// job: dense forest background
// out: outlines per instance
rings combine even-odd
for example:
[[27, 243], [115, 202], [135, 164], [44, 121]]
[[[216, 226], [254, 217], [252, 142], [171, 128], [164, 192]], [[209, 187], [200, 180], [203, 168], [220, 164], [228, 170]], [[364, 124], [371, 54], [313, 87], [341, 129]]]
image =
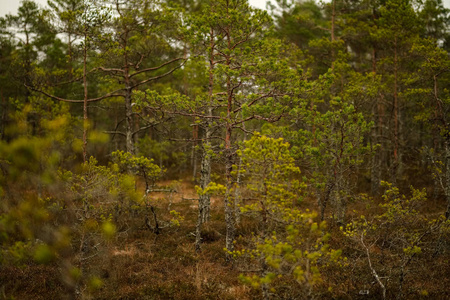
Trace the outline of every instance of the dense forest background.
[[0, 18], [0, 299], [448, 299], [450, 282], [450, 11], [438, 0], [334, 0], [330, 2], [275, 0], [266, 12], [251, 7], [246, 0], [48, 0], [48, 9], [42, 9], [32, 0], [23, 0], [17, 14]]

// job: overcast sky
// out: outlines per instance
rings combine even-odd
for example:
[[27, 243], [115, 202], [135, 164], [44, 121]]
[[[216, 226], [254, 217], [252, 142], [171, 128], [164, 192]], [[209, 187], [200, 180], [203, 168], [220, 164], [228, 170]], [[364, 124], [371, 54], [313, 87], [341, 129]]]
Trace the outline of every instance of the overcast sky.
[[[7, 14], [14, 14], [18, 11], [17, 10], [20, 5], [21, 0], [0, 0], [0, 16], [3, 16]], [[265, 5], [267, 0], [249, 0], [250, 4], [262, 9], [265, 9]], [[41, 4], [39, 5], [44, 6], [47, 4], [47, 0], [35, 0], [35, 2]]]

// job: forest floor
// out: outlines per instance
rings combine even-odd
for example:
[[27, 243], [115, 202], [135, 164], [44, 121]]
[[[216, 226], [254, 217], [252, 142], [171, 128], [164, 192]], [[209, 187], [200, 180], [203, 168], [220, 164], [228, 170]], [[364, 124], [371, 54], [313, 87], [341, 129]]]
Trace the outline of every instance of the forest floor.
[[[225, 258], [225, 227], [222, 198], [211, 197], [211, 220], [203, 226], [202, 234], [203, 242], [201, 252], [196, 252], [194, 248], [196, 223], [198, 210], [195, 191], [193, 182], [189, 179], [181, 181], [167, 181], [159, 184], [162, 189], [174, 190], [177, 192], [153, 192], [150, 196], [161, 226], [168, 224], [171, 217], [169, 211], [176, 210], [184, 218], [179, 225], [163, 228], [160, 234], [156, 234], [146, 226], [146, 211], [126, 216], [117, 224], [118, 230], [113, 240], [103, 242], [101, 246], [91, 248], [83, 260], [72, 257], [70, 262], [80, 268], [86, 278], [94, 276], [102, 280], [101, 288], [89, 289], [88, 279], [79, 285], [76, 298], [81, 299], [249, 299], [261, 299], [261, 292], [243, 284], [238, 278], [243, 269], [241, 265], [235, 263], [233, 267]], [[38, 265], [31, 260], [21, 266], [0, 266], [0, 299], [72, 299], [63, 283], [63, 259], [46, 265]], [[336, 249], [343, 249], [343, 254], [356, 261], [349, 269], [323, 274], [324, 280], [339, 282], [341, 290], [333, 292], [332, 299], [380, 299], [379, 289], [374, 281], [362, 252], [344, 241], [337, 227], [330, 223], [329, 230], [337, 239], [333, 237], [331, 242]], [[414, 275], [418, 279], [414, 286], [423, 286], [429, 291], [435, 291], [437, 296], [429, 299], [449, 299], [446, 286], [450, 275], [448, 256], [444, 255], [435, 259], [431, 257], [417, 268]], [[236, 235], [251, 238], [252, 232], [256, 232], [258, 223], [245, 216], [237, 229]], [[359, 217], [361, 213], [367, 213], [367, 204], [353, 203], [349, 209], [348, 219]], [[425, 210], [430, 215], [435, 215], [443, 209], [442, 203], [435, 200], [428, 200]], [[317, 204], [311, 199], [307, 199], [299, 206], [314, 210]], [[357, 292], [366, 288], [365, 281], [373, 283], [367, 287], [371, 290], [370, 298]], [[418, 296], [409, 299], [420, 299], [428, 297]], [[292, 299], [287, 296], [281, 299]]]
[[[176, 193], [159, 192], [150, 194], [158, 216], [168, 216], [169, 209], [178, 211], [184, 219], [179, 226], [162, 229], [161, 234], [156, 234], [145, 226], [145, 220], [139, 215], [122, 223], [114, 240], [110, 242], [91, 258], [85, 261], [82, 267], [85, 273], [97, 275], [102, 281], [102, 287], [94, 292], [89, 292], [87, 288], [80, 291], [85, 299], [252, 299], [252, 291], [238, 280], [239, 271], [226, 262], [224, 249], [225, 241], [225, 227], [223, 219], [223, 205], [219, 198], [212, 198], [211, 211], [211, 221], [204, 225], [202, 251], [197, 254], [194, 248], [195, 234], [195, 226], [197, 218], [197, 201], [193, 200], [197, 197], [191, 180], [177, 181], [174, 185], [169, 182], [162, 182], [159, 186], [174, 188]], [[0, 273], [0, 299], [61, 299], [65, 292], [61, 282], [61, 268], [58, 264], [52, 265], [39, 265], [31, 263], [20, 267], [4, 267]]]

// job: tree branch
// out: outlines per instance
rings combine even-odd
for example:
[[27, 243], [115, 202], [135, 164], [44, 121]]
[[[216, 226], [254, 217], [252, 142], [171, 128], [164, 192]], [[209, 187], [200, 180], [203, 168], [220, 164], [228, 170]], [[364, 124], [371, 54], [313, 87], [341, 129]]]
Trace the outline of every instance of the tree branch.
[[[131, 78], [142, 73], [153, 71], [163, 68], [163, 67], [172, 63], [180, 60], [184, 60], [187, 61], [182, 57], [178, 57], [180, 58], [176, 58], [164, 63], [159, 66], [150, 68], [147, 68], [136, 72], [130, 75], [130, 79]], [[178, 68], [185, 64], [183, 63], [178, 67]]]

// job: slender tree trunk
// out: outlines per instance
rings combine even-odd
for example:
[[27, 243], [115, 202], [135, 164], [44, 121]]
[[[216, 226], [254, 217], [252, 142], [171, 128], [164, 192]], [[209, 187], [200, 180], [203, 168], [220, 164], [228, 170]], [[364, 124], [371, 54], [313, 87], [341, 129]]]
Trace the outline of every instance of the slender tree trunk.
[[[262, 217], [262, 221], [261, 219], [262, 226], [260, 240], [260, 244], [264, 244], [266, 240], [269, 236], [270, 232], [268, 220], [268, 210], [266, 206], [267, 200], [267, 193], [268, 195], [266, 180], [267, 175], [266, 172], [262, 172], [261, 177], [262, 175], [261, 181], [263, 184], [263, 189], [262, 194], [260, 198], [261, 211]], [[261, 277], [265, 277], [268, 273], [268, 266], [266, 262], [266, 257], [264, 253], [262, 253], [260, 261], [261, 269]], [[262, 288], [263, 299], [266, 300], [270, 299], [269, 294], [269, 288], [267, 284], [262, 284], [261, 288]]]
[[[372, 132], [372, 153], [371, 176], [371, 194], [374, 196], [378, 196], [380, 192], [381, 171], [381, 167], [382, 155], [381, 153], [383, 148], [381, 145], [382, 141], [383, 128], [381, 112], [381, 98], [377, 98], [377, 105], [373, 108], [374, 114], [378, 116], [377, 124]], [[379, 146], [379, 148], [376, 147]]]
[[312, 128], [311, 128], [313, 139], [313, 146], [315, 147], [317, 146], [316, 129], [316, 119], [315, 121], [316, 112], [314, 110], [314, 106], [313, 101], [311, 101], [310, 106], [310, 110], [313, 115], [312, 120]]
[[134, 124], [133, 140], [134, 152], [136, 155], [139, 151], [138, 145], [139, 139], [139, 133], [140, 127], [139, 120], [137, 116], [135, 116], [133, 120]]
[[319, 193], [319, 200], [318, 202], [320, 210], [321, 221], [323, 221], [325, 217], [325, 211], [329, 201], [331, 194], [334, 190], [335, 186], [334, 178], [328, 180], [323, 191]]
[[202, 239], [201, 234], [201, 230], [203, 222], [202, 220], [204, 205], [203, 207], [201, 199], [199, 199], [198, 212], [197, 220], [195, 238], [196, 236], [195, 243], [195, 248], [196, 252], [199, 252], [201, 249], [201, 243]]
[[[211, 180], [211, 156], [208, 152], [210, 148], [210, 144], [208, 141], [204, 146], [201, 167], [201, 181], [200, 186], [202, 190], [206, 189], [209, 184]], [[202, 223], [209, 221], [210, 217], [210, 196], [209, 192], [204, 194], [200, 195], [199, 202], [199, 206], [202, 206], [201, 211], [201, 217]], [[210, 134], [208, 131], [207, 135], [209, 136]], [[200, 214], [200, 208], [199, 211]]]
[[83, 161], [86, 162], [87, 160], [87, 133], [89, 124], [88, 123], [88, 96], [87, 75], [87, 46], [88, 48], [87, 41], [87, 33], [85, 32], [84, 36], [85, 46], [84, 44], [83, 55], [83, 80], [84, 92], [83, 113]]
[[[383, 147], [381, 146], [383, 133], [383, 106], [381, 97], [377, 97], [377, 102], [374, 108], [374, 115], [378, 117], [375, 121], [377, 124], [376, 128], [374, 128], [372, 138], [372, 149], [374, 149], [374, 146], [378, 145], [380, 146], [377, 150], [373, 152], [372, 160], [371, 181], [371, 195], [375, 196], [379, 195], [380, 190], [381, 172], [381, 166], [383, 157], [382, 155]], [[376, 49], [373, 45], [372, 52], [372, 71], [375, 76], [377, 74]]]
[[[201, 172], [200, 185], [201, 189], [204, 190], [206, 189], [211, 181], [211, 156], [209, 152], [211, 147], [209, 140], [211, 135], [211, 130], [208, 123], [205, 129], [205, 141], [202, 148], [202, 156], [201, 167], [200, 174]], [[210, 193], [202, 193], [199, 198], [199, 219], [201, 222], [198, 226], [209, 221], [210, 217]]]
[[2, 101], [1, 108], [1, 118], [0, 123], [1, 121], [0, 128], [0, 140], [3, 140], [4, 138], [4, 130], [6, 125], [7, 115], [7, 103], [5, 98], [3, 94], [3, 90], [4, 89], [0, 88], [0, 97]]
[[[373, 154], [372, 158], [371, 173], [371, 194], [374, 196], [378, 196], [380, 192], [381, 172], [381, 149], [377, 149]], [[372, 149], [376, 148], [374, 146], [379, 144], [379, 140], [377, 137], [376, 138], [378, 129], [375, 132], [374, 136], [373, 136]]]
[[393, 159], [394, 159], [391, 172], [392, 172], [391, 177], [391, 181], [395, 184], [397, 180], [399, 163], [399, 118], [398, 95], [398, 53], [397, 40], [397, 36], [395, 36], [394, 43], [394, 100], [393, 104], [394, 122], [394, 140]]
[[[206, 188], [209, 184], [211, 180], [211, 156], [209, 152], [211, 149], [211, 143], [210, 141], [212, 133], [212, 124], [211, 119], [213, 115], [213, 101], [214, 79], [214, 73], [215, 61], [214, 57], [215, 45], [215, 37], [213, 28], [211, 28], [210, 33], [210, 51], [211, 49], [209, 60], [210, 61], [209, 68], [209, 81], [208, 88], [209, 106], [207, 109], [207, 114], [205, 130], [205, 143], [203, 148], [202, 165], [202, 188]], [[203, 211], [202, 218], [203, 222], [209, 221], [210, 217], [210, 194], [205, 194], [203, 199], [203, 205], [206, 207]]]
[[196, 181], [197, 171], [197, 156], [196, 149], [198, 137], [198, 125], [195, 124], [195, 119], [194, 117], [194, 122], [192, 135], [193, 139], [192, 147], [191, 160], [192, 172], [193, 180]]
[[193, 181], [195, 182], [198, 180], [196, 179], [197, 173], [197, 160], [195, 148], [197, 146], [193, 145], [192, 148], [192, 154], [191, 158], [192, 172]]
[[342, 173], [340, 174], [338, 179], [337, 180], [334, 196], [335, 196], [336, 212], [336, 220], [337, 224], [341, 225], [345, 224], [344, 222], [346, 213], [347, 203], [345, 196], [343, 192], [344, 191], [346, 187], [344, 186]]
[[[209, 220], [210, 210], [210, 195], [207, 193], [202, 193], [199, 198], [198, 211], [198, 215], [196, 229], [196, 236], [195, 247], [196, 251], [200, 251], [201, 245], [201, 231], [202, 225]], [[202, 190], [206, 189], [210, 182], [211, 166], [211, 158], [209, 152], [209, 143], [206, 143], [202, 150], [203, 150], [202, 160], [201, 167], [201, 173], [200, 186]]]
[[72, 79], [73, 75], [72, 77], [73, 72], [72, 65], [72, 39], [71, 28], [69, 28], [68, 39], [68, 65], [69, 79]]
[[372, 273], [372, 274], [376, 280], [376, 281], [382, 290], [382, 299], [386, 299], [386, 288], [377, 272], [376, 271], [372, 264], [369, 247], [365, 244], [364, 239], [364, 233], [362, 233], [361, 236], [360, 240], [363, 247], [366, 252], [366, 254], [368, 262], [369, 267]]
[[132, 99], [132, 90], [130, 78], [129, 73], [129, 68], [128, 55], [127, 48], [128, 46], [126, 42], [128, 39], [128, 32], [126, 32], [124, 39], [123, 52], [124, 50], [124, 82], [126, 86], [125, 95], [125, 108], [126, 120], [125, 124], [126, 128], [125, 127], [126, 145], [126, 151], [132, 154], [135, 154], [135, 151], [133, 137], [133, 126], [134, 122], [133, 122]]
[[[240, 205], [242, 200], [241, 189], [242, 175], [243, 177], [242, 171], [241, 173], [242, 167], [242, 157], [239, 157], [239, 160], [237, 168], [237, 174], [235, 190], [235, 200], [234, 204], [235, 212], [235, 220], [236, 224], [240, 224], [241, 214]], [[247, 135], [245, 132], [245, 123], [242, 124], [244, 132], [243, 141], [244, 142], [246, 141]]]
[[[226, 85], [227, 105], [225, 131], [225, 167], [226, 189], [224, 200], [226, 229], [226, 247], [227, 251], [234, 251], [235, 226], [234, 209], [231, 192], [232, 190], [232, 176], [231, 176], [233, 161], [233, 151], [231, 146], [232, 130], [233, 130], [232, 123], [233, 92], [232, 82], [230, 75], [227, 75]], [[230, 35], [230, 27], [225, 29], [225, 33], [228, 49], [232, 50], [232, 43]], [[225, 63], [229, 68], [231, 65], [231, 59], [230, 55], [225, 55]], [[227, 254], [227, 260], [231, 260], [231, 256]]]
[[[30, 44], [30, 32], [29, 32], [26, 24], [24, 25], [25, 43], [25, 69], [26, 73], [25, 78], [25, 82], [27, 86], [31, 86], [32, 85], [31, 78], [31, 71], [32, 73], [31, 64], [31, 50], [32, 46]], [[25, 102], [28, 103], [30, 102], [31, 93], [29, 89], [25, 89]], [[35, 122], [32, 122], [33, 130], [33, 136], [34, 134], [35, 129], [36, 125]]]
[[[229, 252], [234, 250], [235, 227], [234, 208], [232, 201], [231, 195], [232, 185], [232, 176], [231, 176], [233, 161], [233, 156], [231, 144], [232, 132], [231, 115], [232, 109], [233, 95], [231, 79], [229, 77], [227, 80], [227, 117], [226, 126], [225, 147], [225, 151], [226, 159], [225, 163], [226, 173], [226, 190], [224, 202], [225, 208], [226, 234], [226, 248]], [[230, 59], [228, 58], [228, 62], [228, 66], [230, 63]], [[229, 40], [229, 44], [231, 44]]]
[[128, 85], [126, 89], [125, 103], [126, 117], [125, 123], [126, 129], [125, 127], [126, 141], [126, 151], [132, 154], [135, 152], [133, 140], [133, 117], [131, 101], [132, 101], [131, 97], [131, 93], [132, 93], [131, 89]]
[[[226, 160], [225, 164], [226, 172], [226, 190], [224, 202], [225, 208], [226, 235], [226, 248], [229, 252], [234, 250], [235, 227], [234, 207], [231, 194], [232, 188], [232, 178], [231, 174], [233, 162], [233, 157], [231, 145], [231, 139], [232, 129], [231, 124], [227, 123], [226, 133], [225, 150]], [[227, 114], [230, 118], [230, 109]]]
[[[202, 146], [202, 153], [200, 186], [202, 190], [206, 189], [210, 182], [211, 174], [211, 156], [209, 152], [211, 147], [210, 141], [211, 135], [211, 121], [209, 117], [212, 117], [213, 112], [212, 108], [214, 81], [214, 50], [215, 46], [214, 37], [214, 31], [212, 27], [210, 30], [210, 35], [211, 43], [210, 41], [209, 74], [208, 96], [210, 104], [207, 110], [207, 116], [204, 129], [205, 133], [204, 140]], [[198, 216], [196, 228], [196, 238], [195, 247], [196, 251], [200, 251], [201, 239], [201, 230], [202, 224], [208, 221], [210, 217], [210, 195], [207, 193], [202, 193], [199, 198], [198, 212]]]
[[239, 224], [240, 222], [241, 210], [240, 212], [241, 196], [241, 186], [240, 188], [241, 183], [241, 179], [242, 175], [241, 171], [242, 165], [242, 157], [239, 157], [239, 160], [237, 168], [238, 168], [237, 173], [236, 184], [235, 189], [234, 210], [235, 208], [235, 220], [236, 224]]
[[[445, 125], [445, 119], [442, 115], [442, 108], [440, 104], [440, 101], [438, 93], [438, 85], [437, 76], [436, 73], [433, 77], [434, 87], [434, 95], [435, 105], [434, 116], [435, 120], [443, 120]], [[435, 160], [433, 156], [434, 154], [439, 152], [439, 138], [440, 134], [439, 133], [440, 130], [433, 130], [433, 135], [434, 153], [427, 154], [427, 157], [429, 154], [433, 165]], [[434, 185], [433, 194], [433, 199], [437, 199], [441, 191], [442, 187], [442, 181], [441, 176], [433, 176]], [[447, 156], [446, 159], [446, 170], [445, 174], [447, 179], [448, 167]], [[447, 145], [446, 138], [444, 141], [444, 145]], [[444, 187], [444, 194], [447, 195], [446, 191]], [[449, 197], [446, 196], [448, 202], [449, 204]], [[444, 146], [446, 152], [447, 148], [448, 147]], [[446, 211], [449, 212], [449, 206]], [[448, 185], [446, 182], [446, 188]]]
[[447, 202], [447, 207], [445, 215], [447, 220], [450, 219], [450, 135], [447, 134], [445, 144], [445, 160], [446, 170], [445, 172], [446, 176], [445, 180], [446, 178], [445, 194]]
[[331, 33], [331, 41], [334, 42], [335, 40], [335, 26], [336, 8], [336, 0], [333, 0], [332, 3], [332, 16]]
[[[335, 30], [336, 12], [336, 0], [332, 0], [332, 11], [331, 30], [331, 42], [334, 43], [336, 39], [335, 34]], [[335, 53], [334, 44], [332, 44], [332, 69], [334, 70], [335, 61], [336, 57]]]

